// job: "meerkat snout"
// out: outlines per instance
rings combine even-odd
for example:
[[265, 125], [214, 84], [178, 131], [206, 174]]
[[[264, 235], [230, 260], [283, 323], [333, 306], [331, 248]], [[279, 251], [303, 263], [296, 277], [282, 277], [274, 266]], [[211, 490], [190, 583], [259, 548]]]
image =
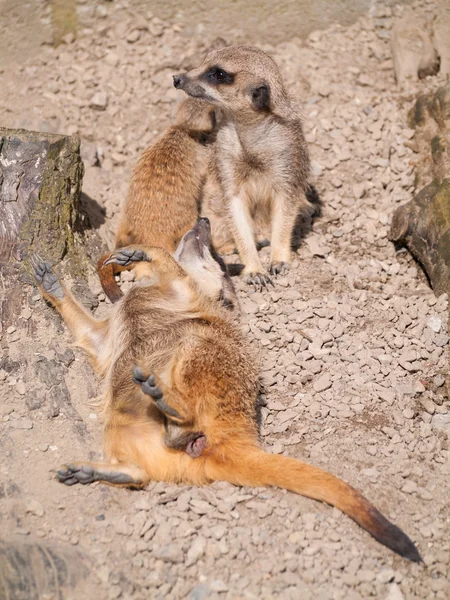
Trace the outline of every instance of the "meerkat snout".
[[183, 78], [185, 78], [181, 75], [173, 75], [173, 83], [174, 87], [178, 89], [182, 87]]

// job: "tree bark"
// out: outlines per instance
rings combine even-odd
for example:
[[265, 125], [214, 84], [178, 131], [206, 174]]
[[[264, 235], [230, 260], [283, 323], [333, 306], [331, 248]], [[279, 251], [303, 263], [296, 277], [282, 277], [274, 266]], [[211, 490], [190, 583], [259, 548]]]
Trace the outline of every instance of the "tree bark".
[[391, 240], [397, 243], [406, 245], [412, 254], [423, 267], [436, 294], [450, 293], [450, 84], [438, 89], [434, 95], [419, 97], [410, 115], [411, 125], [416, 128], [415, 141], [415, 149], [419, 155], [416, 172], [416, 183], [426, 186], [414, 198], [411, 202], [399, 207], [394, 214], [390, 235]]
[[24, 261], [31, 252], [41, 252], [60, 260], [73, 243], [73, 232], [75, 228], [83, 173], [83, 166], [80, 155], [80, 143], [78, 139], [59, 135], [29, 132], [21, 130], [0, 129], [0, 263], [14, 268], [14, 261]]
[[450, 179], [444, 179], [442, 183], [435, 181], [427, 186], [410, 202], [398, 208], [394, 215], [391, 230], [391, 239], [396, 242], [400, 242], [406, 245], [416, 259], [420, 262], [427, 274], [435, 294], [450, 293]]
[[8, 321], [22, 303], [18, 280], [24, 273], [28, 257], [36, 252], [53, 261], [59, 261], [74, 247], [74, 234], [78, 225], [78, 208], [84, 169], [80, 154], [80, 143], [78, 139], [66, 136], [0, 128], [0, 271], [3, 290], [1, 301], [1, 322]]

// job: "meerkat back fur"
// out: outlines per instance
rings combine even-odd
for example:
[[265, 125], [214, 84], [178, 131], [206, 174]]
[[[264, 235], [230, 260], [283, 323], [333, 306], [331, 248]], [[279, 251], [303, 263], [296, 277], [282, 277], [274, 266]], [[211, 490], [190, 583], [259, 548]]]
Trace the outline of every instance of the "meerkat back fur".
[[[216, 125], [218, 110], [208, 103], [199, 99], [187, 98], [178, 106], [174, 122], [155, 143], [145, 150], [134, 168], [127, 197], [121, 213], [114, 248], [124, 247], [133, 244], [162, 247], [171, 252], [176, 249], [185, 232], [193, 226], [200, 210], [201, 193], [206, 171], [207, 146], [212, 142]], [[121, 298], [122, 294], [113, 276], [124, 268], [116, 263], [104, 266], [105, 256], [99, 260], [99, 275], [102, 286], [109, 299], [114, 302]]]
[[[98, 481], [113, 485], [139, 488], [154, 480], [203, 485], [220, 479], [239, 485], [262, 486], [274, 485], [336, 506], [389, 548], [413, 561], [420, 561], [420, 555], [411, 540], [386, 518], [355, 489], [331, 474], [295, 459], [265, 452], [259, 445], [256, 407], [259, 388], [258, 365], [249, 342], [236, 322], [234, 313], [223, 306], [216, 291], [225, 281], [221, 265], [215, 268], [210, 250], [210, 229], [207, 219], [199, 219], [195, 227], [185, 235], [175, 260], [164, 248], [132, 246], [114, 251], [106, 262], [138, 262], [142, 267], [140, 280], [112, 310], [109, 318], [97, 320], [80, 306], [52, 271], [51, 266], [40, 259], [35, 260], [35, 273], [41, 292], [60, 312], [79, 344], [89, 353], [95, 367], [104, 379], [107, 417], [104, 434], [105, 463], [70, 462], [58, 470], [58, 480], [68, 485]], [[216, 290], [211, 296], [211, 280], [216, 278]], [[209, 271], [210, 281], [204, 282], [204, 269]]]
[[244, 46], [235, 46], [209, 53], [199, 68], [174, 77], [174, 85], [192, 97], [201, 98], [221, 108], [224, 116], [208, 164], [208, 175], [203, 195], [202, 214], [210, 218], [213, 231], [213, 240], [219, 251], [229, 250], [234, 242], [245, 266], [243, 272], [249, 282], [265, 286], [270, 279], [264, 271], [256, 248], [254, 222], [269, 222], [271, 230], [271, 244], [270, 271], [274, 275], [284, 272], [291, 262], [291, 241], [298, 214], [311, 215], [315, 209], [307, 198], [310, 163], [299, 111], [285, 89], [279, 70], [274, 60], [264, 52], [256, 48]]

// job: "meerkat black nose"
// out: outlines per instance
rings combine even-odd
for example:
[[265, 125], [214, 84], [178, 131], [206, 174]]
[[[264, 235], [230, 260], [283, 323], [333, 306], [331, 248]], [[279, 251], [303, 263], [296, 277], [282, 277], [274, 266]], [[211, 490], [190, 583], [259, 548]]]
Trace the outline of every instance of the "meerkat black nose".
[[182, 84], [183, 78], [181, 75], [174, 75], [173, 78], [173, 83], [175, 88], [180, 88]]

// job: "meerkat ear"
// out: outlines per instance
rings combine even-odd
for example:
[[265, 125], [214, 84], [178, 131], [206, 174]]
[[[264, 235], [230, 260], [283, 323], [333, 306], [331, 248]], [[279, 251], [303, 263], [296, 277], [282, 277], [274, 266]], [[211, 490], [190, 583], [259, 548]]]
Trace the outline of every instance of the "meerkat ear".
[[270, 108], [270, 88], [268, 84], [262, 84], [252, 89], [251, 94], [253, 107], [257, 110], [266, 110]]

